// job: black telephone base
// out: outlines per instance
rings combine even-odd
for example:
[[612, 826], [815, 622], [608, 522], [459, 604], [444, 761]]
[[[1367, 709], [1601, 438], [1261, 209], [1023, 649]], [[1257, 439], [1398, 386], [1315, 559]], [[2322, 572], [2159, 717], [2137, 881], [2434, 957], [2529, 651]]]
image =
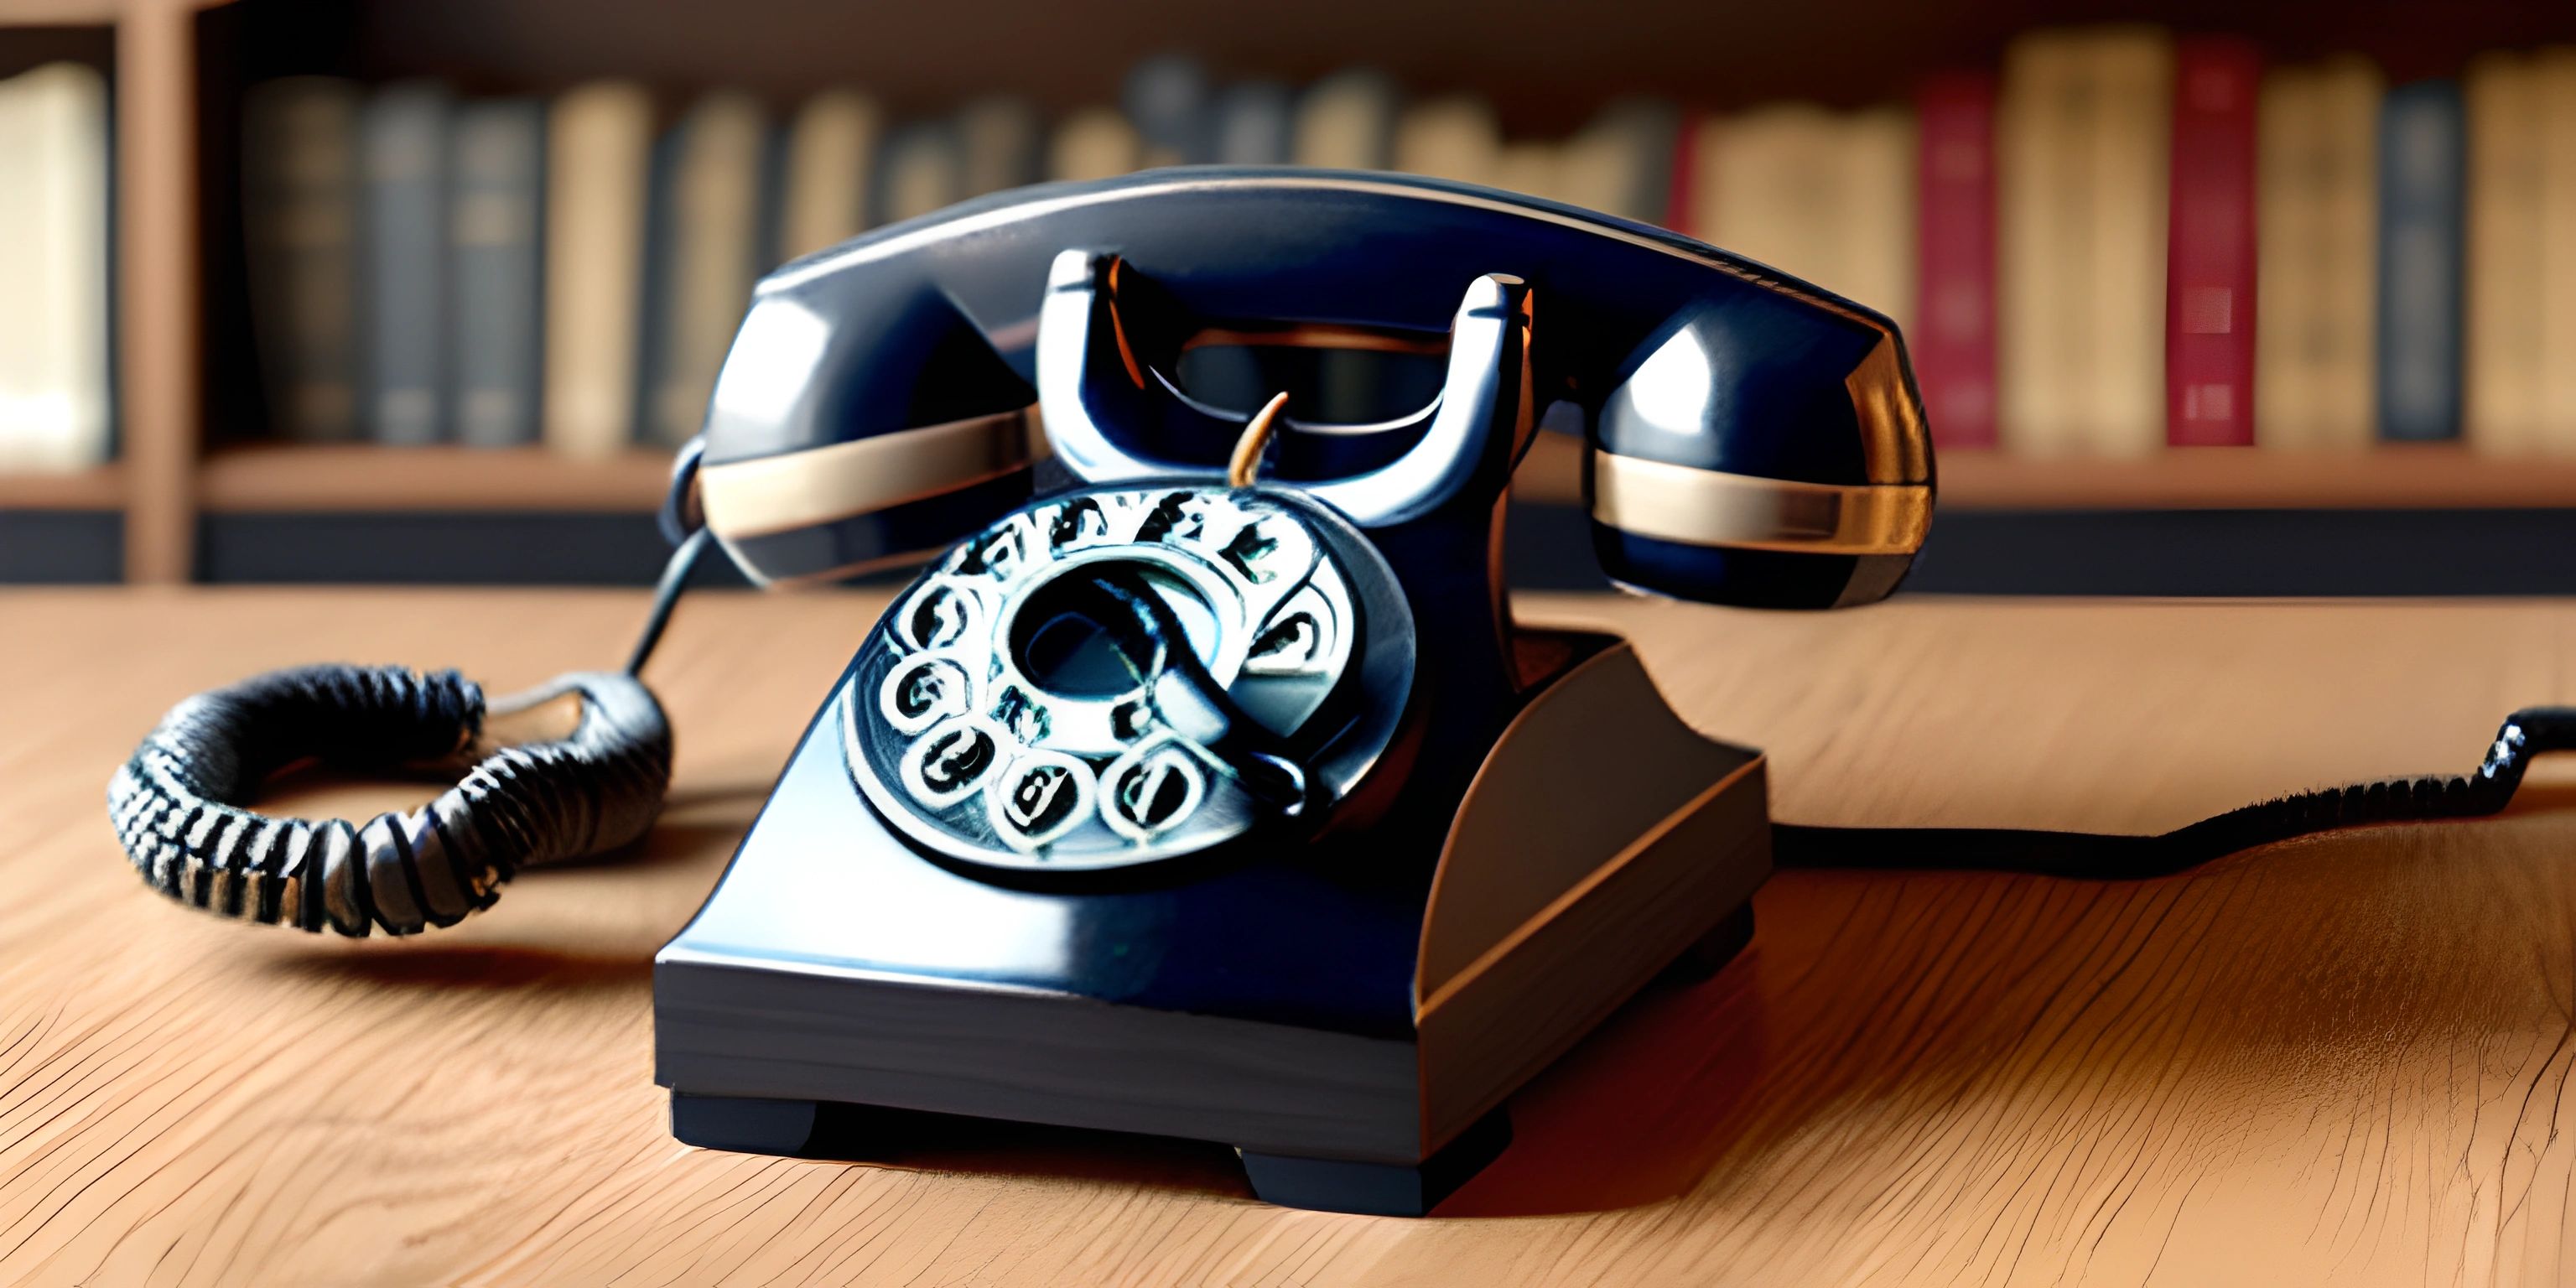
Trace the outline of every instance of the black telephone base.
[[899, 1139], [939, 1138], [964, 1119], [1009, 1120], [1209, 1141], [1237, 1149], [1256, 1195], [1281, 1205], [1358, 1213], [1420, 1214], [1439, 1202], [1509, 1143], [1505, 1105], [1514, 1092], [1651, 981], [1705, 978], [1750, 938], [1750, 897], [1771, 869], [1763, 757], [1701, 737], [1672, 714], [1627, 643], [1604, 635], [1523, 630], [1532, 654], [1553, 659], [1442, 817], [1445, 840], [1397, 844], [1377, 825], [1152, 881], [1052, 890], [994, 881], [914, 852], [851, 789], [832, 699], [707, 907], [655, 963], [657, 1080], [672, 1090], [672, 1133], [687, 1143], [747, 1152], [836, 1157], [881, 1155]]
[[[1237, 1150], [1255, 1197], [1282, 1207], [1370, 1215], [1423, 1216], [1498, 1157], [1513, 1139], [1507, 1105], [1490, 1111], [1430, 1157], [1414, 1165], [1357, 1162]], [[834, 1157], [872, 1153], [871, 1146], [919, 1136], [922, 1125], [945, 1116], [841, 1103], [714, 1096], [671, 1092], [671, 1130], [678, 1141], [703, 1148], [797, 1157]], [[1660, 979], [1668, 986], [1690, 986], [1713, 977], [1749, 944], [1754, 928], [1754, 912], [1748, 904], [1701, 938], [1667, 968]]]

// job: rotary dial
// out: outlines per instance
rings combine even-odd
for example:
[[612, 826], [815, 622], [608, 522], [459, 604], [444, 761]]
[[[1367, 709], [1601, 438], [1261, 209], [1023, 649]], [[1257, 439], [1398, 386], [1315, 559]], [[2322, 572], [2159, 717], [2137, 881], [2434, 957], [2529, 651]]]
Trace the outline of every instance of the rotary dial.
[[[1183, 648], [1267, 744], [1310, 750], [1349, 721], [1327, 719], [1366, 640], [1350, 575], [1301, 505], [1259, 490], [1170, 487], [1083, 492], [1050, 499], [1011, 514], [953, 550], [901, 596], [866, 644], [844, 700], [843, 727], [852, 775], [877, 809], [910, 837], [952, 857], [1012, 868], [1075, 869], [1112, 867], [1193, 852], [1243, 833], [1265, 817], [1265, 798], [1215, 746], [1196, 710], [1159, 683]], [[1143, 639], [1102, 622], [1079, 582], [1106, 577], [1158, 601], [1150, 615], [1180, 637]], [[1373, 558], [1366, 576], [1387, 576]]]

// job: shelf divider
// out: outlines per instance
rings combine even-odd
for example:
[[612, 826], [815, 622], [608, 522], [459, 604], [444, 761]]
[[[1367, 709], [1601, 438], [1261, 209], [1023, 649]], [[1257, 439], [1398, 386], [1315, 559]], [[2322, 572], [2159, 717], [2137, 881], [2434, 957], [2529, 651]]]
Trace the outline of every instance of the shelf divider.
[[568, 457], [539, 448], [391, 447], [369, 444], [262, 444], [217, 449], [205, 458], [198, 475], [198, 502], [207, 512], [532, 512], [649, 513], [659, 506], [667, 487], [671, 456], [666, 450], [638, 448], [602, 460]]
[[113, 463], [72, 472], [54, 473], [44, 472], [0, 473], [0, 510], [121, 511], [125, 503], [125, 475], [121, 467]]
[[126, 471], [125, 564], [129, 583], [172, 584], [189, 580], [194, 566], [194, 476], [203, 403], [200, 361], [196, 83], [195, 4], [187, 0], [127, 0], [117, 26], [113, 113], [117, 135], [120, 427]]

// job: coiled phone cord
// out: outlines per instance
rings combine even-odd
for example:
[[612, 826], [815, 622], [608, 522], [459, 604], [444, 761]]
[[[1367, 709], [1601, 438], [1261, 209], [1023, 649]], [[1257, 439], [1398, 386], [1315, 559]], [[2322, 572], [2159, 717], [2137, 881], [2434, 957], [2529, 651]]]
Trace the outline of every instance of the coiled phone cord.
[[2317, 789], [2249, 805], [2159, 835], [2127, 835], [2020, 829], [1835, 827], [1777, 824], [1773, 830], [1774, 859], [1783, 867], [1995, 870], [2089, 879], [2134, 879], [2171, 874], [2241, 850], [2342, 827], [2491, 816], [2509, 805], [2534, 754], [2576, 748], [2576, 708], [2538, 707], [2516, 712], [2505, 721], [2479, 768], [2466, 776], [2431, 776]]
[[[174, 899], [220, 915], [354, 937], [451, 925], [498, 900], [500, 888], [523, 867], [608, 851], [641, 838], [658, 816], [671, 771], [672, 739], [666, 716], [640, 677], [709, 538], [702, 528], [684, 539], [667, 564], [624, 672], [569, 673], [519, 695], [488, 703], [479, 685], [455, 672], [324, 664], [277, 671], [190, 698], [171, 710], [110, 781], [109, 812], [120, 842], [148, 884]], [[364, 774], [464, 761], [474, 761], [454, 785], [417, 811], [383, 813], [363, 825], [268, 816], [247, 808], [265, 778], [301, 760]], [[495, 747], [483, 745], [487, 719], [537, 718], [574, 703], [570, 728], [550, 738]]]

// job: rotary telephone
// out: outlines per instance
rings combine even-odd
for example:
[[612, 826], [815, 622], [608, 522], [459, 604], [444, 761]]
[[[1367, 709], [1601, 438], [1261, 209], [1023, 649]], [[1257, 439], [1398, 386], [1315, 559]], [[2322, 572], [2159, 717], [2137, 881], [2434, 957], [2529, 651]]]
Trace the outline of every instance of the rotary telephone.
[[[1450, 182], [1309, 170], [1186, 169], [1007, 193], [873, 233], [777, 270], [758, 289], [663, 514], [678, 548], [630, 664], [494, 703], [456, 674], [337, 666], [284, 671], [182, 703], [116, 775], [109, 798], [121, 841], [152, 885], [199, 908], [316, 931], [415, 933], [488, 907], [517, 867], [621, 845], [649, 829], [669, 775], [669, 726], [638, 676], [694, 563], [712, 543], [759, 585], [825, 582], [925, 559], [837, 679], [719, 885], [655, 963], [656, 1068], [680, 1139], [717, 1148], [848, 1156], [951, 1114], [1175, 1135], [1233, 1144], [1266, 1200], [1384, 1214], [1423, 1212], [1508, 1142], [1507, 1097], [1659, 972], [1715, 969], [1751, 934], [1750, 896], [1777, 862], [2009, 866], [2090, 876], [2140, 874], [2325, 825], [2493, 811], [2512, 793], [2528, 753], [2570, 740], [2562, 712], [2517, 715], [2475, 776], [2290, 797], [2158, 837], [1771, 826], [1760, 753], [1706, 739], [1673, 716], [1624, 640], [1517, 624], [1499, 571], [1506, 486], [1544, 419], [1580, 422], [1594, 551], [1619, 586], [1704, 602], [1784, 609], [1864, 605], [1892, 592], [1926, 537], [1934, 498], [1932, 448], [1896, 327], [1869, 310], [1688, 238], [1549, 202]], [[427, 807], [358, 824], [271, 818], [246, 808], [271, 770], [310, 755], [361, 768], [445, 759], [464, 777]], [[1348, 354], [1400, 356], [1437, 375], [1416, 402], [1370, 420], [1331, 420], [1266, 389]], [[1253, 397], [1217, 397], [1189, 369], [1218, 350], [1242, 360]]]

